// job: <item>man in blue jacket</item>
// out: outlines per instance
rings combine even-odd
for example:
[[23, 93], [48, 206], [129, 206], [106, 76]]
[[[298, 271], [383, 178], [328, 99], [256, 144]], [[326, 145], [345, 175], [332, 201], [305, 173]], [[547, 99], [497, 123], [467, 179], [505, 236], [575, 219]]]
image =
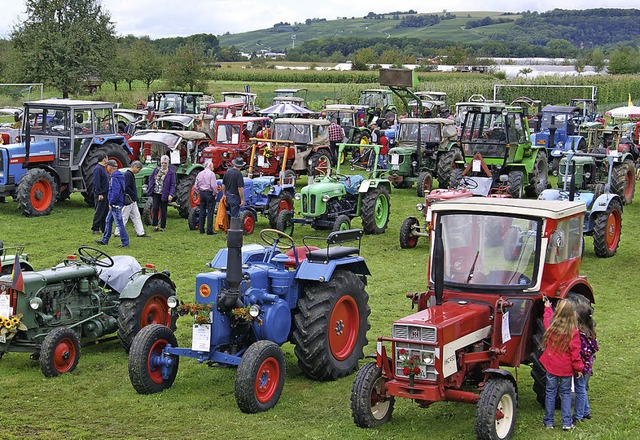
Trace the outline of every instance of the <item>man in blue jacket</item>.
[[108, 196], [108, 207], [109, 211], [105, 223], [105, 229], [104, 234], [101, 240], [95, 240], [96, 244], [107, 245], [111, 235], [114, 221], [120, 232], [121, 246], [119, 247], [129, 248], [129, 238], [123, 223], [122, 214], [122, 210], [124, 206], [125, 182], [124, 175], [118, 170], [118, 166], [116, 160], [108, 160], [107, 165], [107, 171], [111, 174]]
[[108, 201], [107, 199], [109, 187], [109, 177], [106, 168], [108, 157], [105, 153], [98, 157], [98, 162], [95, 166], [93, 172], [93, 194], [95, 211], [92, 226], [92, 230], [93, 234], [99, 234], [105, 231], [105, 222], [108, 212]]

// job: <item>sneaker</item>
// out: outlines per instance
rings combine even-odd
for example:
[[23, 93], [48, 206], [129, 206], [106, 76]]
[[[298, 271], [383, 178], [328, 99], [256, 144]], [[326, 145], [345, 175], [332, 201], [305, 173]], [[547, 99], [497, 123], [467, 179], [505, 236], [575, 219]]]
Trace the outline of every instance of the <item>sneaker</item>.
[[92, 230], [92, 234], [97, 235], [101, 234], [103, 233], [99, 230]]
[[547, 429], [554, 429], [554, 426], [552, 425], [544, 425], [544, 428]]
[[159, 232], [164, 232], [165, 231], [164, 228], [159, 228]]
[[153, 229], [154, 232], [158, 232], [159, 230], [159, 229], [156, 225]]
[[570, 431], [576, 428], [575, 427], [575, 426], [576, 425], [572, 424], [568, 426], [564, 426], [562, 427], [563, 431]]
[[99, 245], [107, 245], [107, 243], [102, 242], [104, 241], [99, 240], [95, 240], [95, 243]]
[[205, 234], [209, 235], [214, 235], [217, 233], [214, 231], [210, 231]]
[[586, 419], [591, 419], [591, 415], [590, 414], [586, 414], [583, 416], [583, 420]]
[[583, 420], [581, 419], [574, 418], [573, 420], [573, 424], [575, 425], [579, 425], [578, 424], [583, 422]]
[[150, 236], [145, 233], [146, 234], [138, 235], [137, 236], [137, 237], [144, 238], [149, 238]]

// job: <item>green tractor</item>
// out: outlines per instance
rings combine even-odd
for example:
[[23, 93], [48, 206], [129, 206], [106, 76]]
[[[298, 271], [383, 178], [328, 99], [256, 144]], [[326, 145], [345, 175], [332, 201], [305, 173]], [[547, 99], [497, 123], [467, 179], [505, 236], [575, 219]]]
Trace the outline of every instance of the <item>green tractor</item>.
[[437, 178], [441, 188], [448, 188], [452, 167], [455, 162], [463, 159], [462, 153], [457, 145], [457, 132], [453, 121], [445, 118], [405, 118], [398, 121], [394, 147], [389, 150], [389, 179], [396, 188], [410, 188], [416, 182], [416, 194], [420, 197], [424, 197], [426, 191], [431, 191], [433, 184], [433, 179]]
[[20, 265], [22, 271], [30, 271], [34, 269], [29, 261], [29, 256], [23, 252], [24, 250], [24, 246], [5, 247], [3, 241], [0, 239], [0, 276], [10, 274], [12, 273], [15, 263], [16, 258]]
[[[372, 170], [366, 179], [359, 174], [347, 176], [340, 173], [340, 164], [333, 170], [321, 177], [317, 177], [308, 185], [302, 188], [300, 192], [296, 194], [296, 199], [301, 200], [301, 217], [294, 219], [292, 210], [281, 210], [276, 220], [276, 229], [291, 235], [293, 231], [295, 223], [309, 225], [315, 229], [329, 229], [334, 231], [347, 230], [351, 229], [351, 220], [356, 217], [361, 217], [364, 232], [368, 234], [380, 234], [385, 232], [389, 221], [390, 209], [390, 183], [382, 174], [386, 172], [377, 168], [380, 145], [372, 145], [375, 152], [375, 160]], [[338, 144], [340, 154], [347, 148], [354, 148], [355, 144]]]
[[[493, 177], [493, 187], [500, 188], [507, 182], [507, 193], [514, 198], [519, 198], [523, 196], [538, 197], [548, 184], [548, 165], [547, 152], [544, 145], [532, 145], [528, 123], [521, 107], [494, 102], [485, 102], [466, 106], [466, 114], [461, 129], [459, 144], [464, 157], [470, 160], [479, 152]], [[460, 172], [467, 164], [463, 161], [454, 162], [450, 175], [452, 179], [458, 180]]]

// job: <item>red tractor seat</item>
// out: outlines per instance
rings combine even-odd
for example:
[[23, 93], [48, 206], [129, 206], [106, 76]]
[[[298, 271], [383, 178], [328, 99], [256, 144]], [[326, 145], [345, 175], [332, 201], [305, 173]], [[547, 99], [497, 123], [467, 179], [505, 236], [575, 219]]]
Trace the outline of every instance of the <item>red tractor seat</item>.
[[296, 269], [296, 254], [298, 257], [298, 262], [300, 262], [307, 258], [307, 252], [310, 250], [318, 250], [318, 247], [312, 246], [308, 248], [305, 246], [299, 246], [294, 249], [290, 249], [284, 254], [289, 257], [289, 261], [285, 263], [285, 268], [291, 268]]

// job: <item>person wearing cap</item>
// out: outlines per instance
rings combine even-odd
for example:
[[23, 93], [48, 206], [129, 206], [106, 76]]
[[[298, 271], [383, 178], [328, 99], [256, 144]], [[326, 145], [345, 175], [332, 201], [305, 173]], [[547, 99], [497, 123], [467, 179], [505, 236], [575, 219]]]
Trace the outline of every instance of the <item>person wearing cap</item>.
[[108, 212], [108, 202], [107, 198], [109, 189], [109, 176], [106, 169], [108, 158], [107, 154], [102, 153], [98, 157], [98, 162], [95, 166], [93, 172], [93, 190], [94, 206], [95, 210], [91, 229], [93, 234], [102, 234], [105, 229], [105, 222]]
[[239, 217], [240, 208], [244, 203], [244, 179], [240, 169], [246, 165], [245, 161], [241, 157], [237, 157], [232, 160], [233, 168], [228, 169], [223, 176], [222, 189], [223, 195], [226, 200], [227, 209], [231, 217]]
[[200, 205], [199, 228], [200, 234], [205, 234], [205, 215], [207, 222], [207, 235], [211, 235], [215, 234], [213, 227], [213, 218], [216, 196], [218, 192], [218, 186], [213, 164], [211, 160], [207, 160], [204, 165], [204, 169], [197, 174], [194, 186], [194, 190], [200, 197]]
[[114, 221], [120, 232], [121, 247], [125, 248], [129, 247], [129, 238], [123, 223], [122, 216], [122, 210], [124, 206], [125, 190], [125, 180], [124, 176], [118, 169], [118, 163], [112, 159], [107, 161], [107, 171], [111, 176], [109, 185], [108, 200], [108, 209], [109, 209], [105, 223], [105, 229], [104, 234], [101, 240], [95, 240], [96, 244], [107, 245], [111, 235]]
[[174, 198], [176, 187], [176, 176], [175, 172], [169, 165], [169, 157], [162, 154], [159, 166], [155, 168], [150, 177], [147, 192], [147, 196], [152, 197], [152, 207], [151, 211], [152, 223], [154, 232], [164, 232], [166, 225], [167, 209], [168, 205]]

